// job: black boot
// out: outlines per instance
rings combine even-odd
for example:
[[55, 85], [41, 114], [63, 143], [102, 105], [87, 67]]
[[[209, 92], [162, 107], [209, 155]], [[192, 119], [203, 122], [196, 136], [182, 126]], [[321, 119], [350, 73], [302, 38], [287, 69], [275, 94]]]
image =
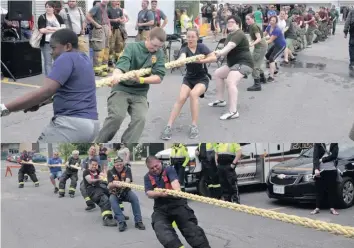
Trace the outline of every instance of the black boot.
[[250, 87], [247, 88], [247, 91], [261, 91], [261, 86], [260, 79], [254, 79], [254, 85]]
[[261, 73], [260, 76], [260, 82], [264, 84], [268, 82], [267, 81], [264, 73]]
[[94, 209], [97, 207], [94, 205], [86, 205], [88, 206], [84, 209], [87, 211], [89, 211]]

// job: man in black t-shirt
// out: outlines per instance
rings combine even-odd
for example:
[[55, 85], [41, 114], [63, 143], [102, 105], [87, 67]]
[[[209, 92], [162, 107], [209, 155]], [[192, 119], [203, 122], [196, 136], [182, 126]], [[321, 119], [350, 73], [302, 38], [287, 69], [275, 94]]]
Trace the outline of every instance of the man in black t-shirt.
[[109, 193], [107, 188], [104, 183], [105, 181], [103, 176], [98, 169], [98, 161], [94, 159], [90, 160], [89, 168], [83, 172], [83, 181], [87, 192], [91, 200], [100, 207], [103, 220], [103, 226], [117, 226], [117, 224], [113, 217], [111, 209], [111, 205], [109, 199]]
[[107, 170], [108, 162], [107, 160], [108, 160], [107, 158], [108, 150], [107, 148], [102, 145], [104, 144], [100, 144], [99, 151], [99, 156], [101, 164], [101, 167], [106, 174]]
[[110, 191], [110, 195], [109, 199], [114, 213], [115, 217], [119, 224], [119, 231], [122, 232], [126, 230], [127, 226], [125, 218], [119, 204], [123, 201], [126, 202], [130, 202], [132, 206], [132, 210], [134, 215], [135, 227], [140, 230], [145, 230], [145, 226], [142, 222], [142, 218], [139, 200], [137, 196], [130, 188], [126, 188], [119, 186], [118, 182], [120, 181], [130, 183], [132, 182], [132, 173], [130, 168], [124, 165], [124, 161], [119, 157], [114, 159], [114, 166], [107, 174], [108, 188]]
[[74, 150], [71, 157], [70, 157], [66, 163], [66, 167], [67, 166], [65, 171], [60, 179], [59, 188], [59, 198], [61, 198], [65, 196], [65, 189], [66, 181], [70, 178], [71, 181], [69, 189], [69, 194], [72, 199], [74, 197], [77, 185], [78, 177], [78, 169], [74, 168], [75, 167], [79, 167], [80, 169], [81, 160], [79, 157], [79, 151], [75, 150]]

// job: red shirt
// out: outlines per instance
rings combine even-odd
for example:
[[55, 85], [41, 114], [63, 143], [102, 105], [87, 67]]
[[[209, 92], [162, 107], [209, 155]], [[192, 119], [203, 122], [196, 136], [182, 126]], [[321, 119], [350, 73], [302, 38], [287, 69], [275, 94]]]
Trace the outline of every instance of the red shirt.
[[320, 18], [323, 19], [327, 19], [328, 17], [327, 13], [323, 11], [320, 11], [319, 14]]
[[304, 17], [300, 15], [300, 16], [296, 18], [296, 22], [298, 26], [299, 25], [302, 23], [303, 24], [299, 27], [303, 28], [304, 26]]
[[[307, 14], [304, 19], [306, 21], [310, 21], [308, 23], [309, 26], [312, 27], [316, 27], [316, 24], [314, 19], [313, 21], [312, 18], [313, 20], [313, 15], [309, 14]], [[312, 20], [311, 22], [310, 20], [311, 20]]]

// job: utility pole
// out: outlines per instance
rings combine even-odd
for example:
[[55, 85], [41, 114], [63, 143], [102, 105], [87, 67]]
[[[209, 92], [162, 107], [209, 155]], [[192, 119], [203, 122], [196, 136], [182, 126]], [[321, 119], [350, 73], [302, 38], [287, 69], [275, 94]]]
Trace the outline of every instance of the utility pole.
[[47, 146], [47, 150], [48, 158], [51, 158], [53, 155], [53, 148], [52, 143], [48, 143]]

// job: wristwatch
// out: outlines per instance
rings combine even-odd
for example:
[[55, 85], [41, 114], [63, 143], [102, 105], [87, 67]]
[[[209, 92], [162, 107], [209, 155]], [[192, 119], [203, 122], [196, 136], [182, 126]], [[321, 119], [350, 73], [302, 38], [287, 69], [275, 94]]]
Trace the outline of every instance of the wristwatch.
[[6, 116], [8, 116], [10, 113], [10, 111], [8, 110], [4, 104], [2, 104], [0, 105], [1, 109], [1, 117]]

